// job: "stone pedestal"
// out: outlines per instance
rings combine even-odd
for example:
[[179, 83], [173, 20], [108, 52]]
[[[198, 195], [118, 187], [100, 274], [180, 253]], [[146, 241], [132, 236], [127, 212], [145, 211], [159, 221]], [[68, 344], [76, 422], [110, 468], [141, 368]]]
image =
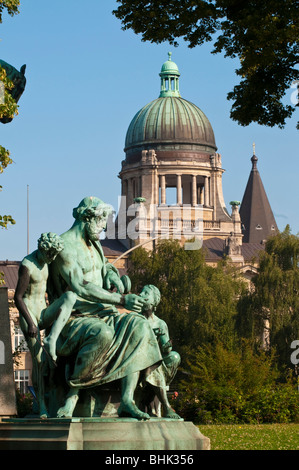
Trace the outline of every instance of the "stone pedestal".
[[16, 409], [16, 400], [15, 385], [13, 371], [11, 336], [9, 315], [8, 294], [8, 289], [5, 287], [0, 287], [0, 418], [3, 416], [15, 416], [17, 412]]
[[45, 420], [35, 419], [8, 419], [0, 421], [0, 450], [86, 450], [129, 451], [146, 450], [150, 451], [167, 450], [187, 451], [192, 450], [210, 450], [210, 440], [201, 434], [197, 427], [193, 423], [179, 420], [160, 418], [153, 418], [147, 421], [140, 421], [130, 418], [82, 418], [62, 419], [54, 418]]

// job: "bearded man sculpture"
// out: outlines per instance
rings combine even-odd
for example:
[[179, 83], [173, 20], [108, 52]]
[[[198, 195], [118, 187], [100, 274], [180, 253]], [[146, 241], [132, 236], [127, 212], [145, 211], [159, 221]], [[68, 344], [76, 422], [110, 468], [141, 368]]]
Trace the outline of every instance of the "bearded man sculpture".
[[[99, 239], [100, 233], [106, 226], [112, 208], [96, 197], [87, 197], [82, 200], [78, 207], [73, 210], [75, 221], [72, 227], [61, 236], [64, 248], [50, 265], [51, 301], [68, 291], [74, 292], [77, 297], [71, 316], [58, 338], [56, 349], [57, 356], [71, 357], [75, 358], [69, 369], [69, 375], [66, 379], [69, 389], [64, 405], [58, 410], [57, 417], [69, 417], [73, 414], [81, 389], [90, 388], [120, 380], [121, 384], [121, 398], [118, 416], [127, 416], [139, 419], [149, 419], [149, 415], [139, 410], [134, 401], [134, 393], [137, 385], [141, 379], [146, 381], [146, 377], [161, 364], [162, 358], [157, 340], [147, 319], [140, 315], [144, 301], [142, 297], [126, 292], [123, 280], [115, 267], [106, 261]], [[116, 306], [122, 306], [132, 313], [120, 313]]]

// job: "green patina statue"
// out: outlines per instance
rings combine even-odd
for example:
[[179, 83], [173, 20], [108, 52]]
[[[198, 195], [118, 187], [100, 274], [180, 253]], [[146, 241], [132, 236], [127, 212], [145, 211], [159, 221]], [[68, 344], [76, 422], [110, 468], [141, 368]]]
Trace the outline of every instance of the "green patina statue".
[[[159, 289], [155, 286], [151, 285], [146, 285], [142, 290], [140, 295], [144, 300], [144, 304], [142, 308], [142, 313], [148, 320], [157, 338], [163, 360], [162, 364], [152, 372], [147, 378], [144, 388], [145, 390], [149, 389], [152, 393], [148, 393], [147, 404], [144, 400], [143, 403], [151, 413], [154, 406], [154, 397], [157, 397], [162, 406], [162, 415], [166, 418], [178, 419], [181, 417], [175, 413], [168, 401], [167, 392], [168, 388], [176, 373], [181, 360], [180, 355], [176, 352], [172, 350], [172, 344], [170, 340], [168, 328], [166, 322], [159, 318], [155, 313], [156, 309], [160, 302], [161, 296]], [[153, 414], [157, 415], [159, 410], [155, 409]]]
[[[39, 399], [40, 417], [72, 417], [80, 396], [86, 389], [99, 390], [103, 385], [110, 390], [115, 383], [120, 384], [120, 395], [118, 415], [140, 419], [150, 419], [149, 407], [136, 406], [135, 395], [137, 386], [142, 384], [142, 389], [151, 391], [150, 395], [158, 397], [162, 404], [164, 416], [170, 418], [180, 418], [171, 408], [167, 398], [167, 386], [175, 374], [180, 361], [179, 355], [172, 351], [166, 324], [154, 314], [160, 299], [160, 292], [153, 286], [146, 286], [139, 296], [129, 292], [131, 284], [127, 276], [120, 277], [118, 270], [105, 258], [98, 236], [106, 227], [112, 208], [96, 197], [86, 197], [73, 212], [75, 221], [72, 227], [60, 236], [51, 233], [42, 235], [36, 251], [23, 259], [20, 269], [15, 299], [20, 313], [21, 325], [31, 351], [35, 366], [35, 384]], [[49, 414], [44, 398], [44, 376], [51, 377], [46, 386], [48, 397], [55, 401], [55, 416]], [[64, 385], [63, 398], [58, 400], [56, 391], [62, 381]], [[42, 347], [39, 330], [46, 329], [46, 336]], [[47, 288], [48, 304], [44, 301]]]
[[[148, 321], [139, 314], [144, 302], [143, 298], [125, 291], [125, 279], [121, 278], [116, 268], [105, 259], [99, 239], [99, 235], [106, 226], [112, 208], [96, 197], [86, 197], [73, 212], [75, 221], [71, 229], [61, 235], [65, 247], [57, 256], [51, 265], [52, 296], [59, 299], [63, 293], [70, 290], [76, 294], [77, 298], [71, 318], [61, 332], [57, 345], [57, 356], [72, 357], [73, 361], [67, 381], [69, 388], [65, 403], [58, 411], [58, 417], [72, 416], [80, 390], [114, 382], [120, 379], [121, 385], [121, 399], [118, 411], [119, 416], [128, 416], [140, 419], [148, 419], [149, 415], [137, 408], [134, 399], [134, 392], [140, 380], [145, 380], [152, 370], [161, 364], [162, 358], [157, 341]], [[133, 313], [119, 313], [117, 306], [121, 306]]]

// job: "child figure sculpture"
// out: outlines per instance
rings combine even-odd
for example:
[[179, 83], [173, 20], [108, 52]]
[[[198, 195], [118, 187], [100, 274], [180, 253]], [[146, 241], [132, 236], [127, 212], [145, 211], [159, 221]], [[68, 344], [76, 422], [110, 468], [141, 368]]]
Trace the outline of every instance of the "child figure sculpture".
[[[152, 399], [156, 394], [162, 406], [162, 413], [164, 418], [180, 419], [180, 416], [172, 409], [167, 396], [168, 387], [175, 375], [178, 367], [181, 361], [180, 355], [176, 352], [172, 350], [172, 345], [169, 336], [167, 324], [154, 313], [160, 301], [161, 297], [159, 289], [152, 285], [146, 285], [143, 289], [140, 295], [144, 300], [144, 304], [142, 310], [142, 314], [147, 318], [150, 323], [152, 328], [156, 335], [160, 348], [163, 360], [162, 364], [149, 375], [146, 380], [146, 387], [152, 389]], [[147, 401], [146, 405], [148, 408], [149, 404]]]
[[44, 394], [42, 350], [40, 335], [40, 331], [44, 329], [49, 329], [49, 334], [44, 340], [44, 348], [55, 364], [57, 358], [56, 351], [56, 343], [59, 335], [70, 316], [77, 297], [75, 293], [68, 291], [50, 305], [47, 304], [46, 299], [47, 282], [49, 273], [48, 265], [54, 260], [57, 255], [63, 248], [63, 240], [56, 234], [51, 232], [42, 234], [38, 242], [38, 249], [24, 258], [20, 265], [18, 282], [15, 294], [15, 302], [20, 314], [20, 325], [32, 356], [33, 364], [33, 381], [38, 398], [40, 417], [47, 419], [48, 415], [44, 400]]

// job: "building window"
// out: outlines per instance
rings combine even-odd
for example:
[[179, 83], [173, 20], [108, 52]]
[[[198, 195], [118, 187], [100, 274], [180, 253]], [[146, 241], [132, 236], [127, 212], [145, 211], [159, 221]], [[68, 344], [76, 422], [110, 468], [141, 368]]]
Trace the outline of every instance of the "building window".
[[16, 326], [15, 330], [14, 341], [14, 350], [24, 351], [28, 351], [28, 346], [22, 331], [20, 328], [21, 327]]
[[29, 370], [17, 370], [14, 372], [15, 376], [15, 380], [16, 386], [19, 390], [21, 394], [23, 394], [28, 393], [29, 377]]

